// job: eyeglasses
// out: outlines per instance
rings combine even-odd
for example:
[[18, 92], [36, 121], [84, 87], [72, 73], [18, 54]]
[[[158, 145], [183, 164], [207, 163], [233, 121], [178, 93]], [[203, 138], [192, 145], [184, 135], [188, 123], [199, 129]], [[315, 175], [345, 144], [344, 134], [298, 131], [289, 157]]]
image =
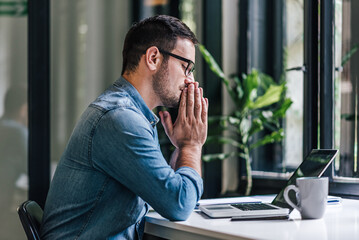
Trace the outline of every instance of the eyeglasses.
[[195, 63], [192, 61], [183, 57], [177, 55], [166, 51], [161, 49], [158, 50], [162, 53], [165, 54], [166, 54], [182, 61], [187, 62], [187, 67], [185, 68], [185, 72], [184, 72], [186, 77], [188, 77], [193, 71], [194, 73], [195, 67]]

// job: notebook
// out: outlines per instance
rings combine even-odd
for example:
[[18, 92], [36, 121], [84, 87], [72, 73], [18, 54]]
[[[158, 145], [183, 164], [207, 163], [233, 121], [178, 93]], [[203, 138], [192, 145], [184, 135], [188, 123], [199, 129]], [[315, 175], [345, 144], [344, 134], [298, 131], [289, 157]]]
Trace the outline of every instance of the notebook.
[[[266, 218], [272, 219], [273, 218], [287, 218], [293, 209], [292, 207], [285, 202], [283, 194], [285, 187], [289, 185], [294, 184], [296, 179], [300, 177], [321, 177], [325, 171], [335, 158], [339, 150], [331, 149], [313, 149], [310, 153], [295, 171], [287, 182], [286, 185], [274, 199], [271, 203], [247, 203], [225, 204], [203, 205], [199, 205], [198, 208], [208, 216], [214, 218], [232, 217], [233, 220], [239, 219]], [[289, 196], [293, 202], [296, 202], [295, 194], [291, 190]]]

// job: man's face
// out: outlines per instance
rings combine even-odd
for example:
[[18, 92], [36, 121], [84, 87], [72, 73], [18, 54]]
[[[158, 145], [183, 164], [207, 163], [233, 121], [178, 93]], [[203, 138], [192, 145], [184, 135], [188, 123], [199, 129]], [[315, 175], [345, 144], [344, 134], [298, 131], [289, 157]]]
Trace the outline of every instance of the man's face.
[[[165, 63], [163, 62], [159, 70], [153, 76], [153, 88], [156, 94], [159, 98], [162, 106], [171, 107], [178, 107], [180, 98], [182, 92], [186, 86], [185, 82], [194, 81], [193, 72], [186, 76], [185, 71], [188, 64], [187, 62], [168, 55], [168, 61]], [[171, 52], [171, 53], [195, 62], [195, 49], [194, 45], [190, 40], [184, 39], [178, 39], [176, 46]]]

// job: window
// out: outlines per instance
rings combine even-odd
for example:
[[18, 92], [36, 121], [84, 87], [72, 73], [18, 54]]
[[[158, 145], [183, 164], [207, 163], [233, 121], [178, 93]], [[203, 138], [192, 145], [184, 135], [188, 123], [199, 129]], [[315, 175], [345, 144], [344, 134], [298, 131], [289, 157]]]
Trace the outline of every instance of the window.
[[338, 180], [344, 180], [343, 177], [350, 178], [359, 178], [358, 159], [357, 160], [358, 152], [358, 112], [359, 108], [358, 103], [358, 96], [359, 90], [358, 81], [359, 71], [358, 67], [359, 61], [359, 55], [358, 51], [359, 43], [359, 31], [356, 25], [359, 19], [358, 15], [359, 9], [359, 4], [355, 1], [336, 1], [335, 22], [335, 43], [336, 63], [337, 71], [335, 77], [335, 121], [335, 140], [336, 148], [340, 149], [340, 158], [337, 158], [335, 164], [335, 175], [339, 177]]
[[304, 0], [287, 0], [285, 1], [275, 1], [263, 5], [258, 1], [250, 2], [249, 9], [251, 13], [249, 28], [251, 35], [251, 47], [249, 69], [254, 68], [258, 69], [262, 72], [269, 75], [277, 82], [283, 79], [287, 82], [287, 95], [293, 102], [287, 113], [285, 118], [282, 123], [286, 137], [279, 143], [264, 146], [254, 150], [252, 154], [254, 173], [261, 175], [266, 174], [262, 171], [269, 172], [285, 173], [292, 171], [299, 165], [303, 158], [302, 150], [303, 148], [303, 90], [304, 79], [303, 75], [304, 55]]
[[[248, 41], [249, 48], [247, 72], [254, 68], [272, 77], [274, 81], [279, 82], [284, 78], [287, 83], [287, 95], [293, 102], [287, 113], [285, 118], [282, 123], [285, 132], [285, 136], [282, 142], [263, 146], [252, 151], [252, 160], [254, 175], [263, 176], [271, 172], [277, 174], [268, 174], [278, 178], [278, 173], [283, 173], [283, 177], [296, 168], [303, 159], [303, 117], [304, 75], [303, 76], [304, 63], [304, 0], [287, 0], [285, 1], [273, 1], [269, 2], [253, 1], [249, 1], [248, 12], [249, 10], [248, 27], [249, 34]], [[245, 34], [245, 30], [240, 29], [240, 34]], [[246, 55], [241, 55], [242, 60]]]
[[[288, 112], [283, 124], [285, 131], [285, 138], [281, 143], [258, 148], [251, 153], [253, 174], [258, 181], [253, 188], [257, 194], [264, 191], [256, 191], [262, 186], [271, 188], [278, 179], [286, 179], [309, 152], [312, 148], [336, 148], [340, 150], [340, 154], [335, 161], [332, 171], [328, 170], [327, 175], [332, 178], [331, 190], [333, 194], [357, 195], [355, 182], [359, 175], [357, 158], [358, 120], [358, 65], [359, 53], [357, 53], [359, 44], [358, 31], [354, 24], [358, 20], [356, 16], [359, 9], [359, 4], [354, 1], [335, 1], [335, 6], [330, 2], [316, 2], [301, 0], [287, 0], [270, 2], [248, 1], [248, 10], [240, 10], [240, 15], [249, 12], [248, 22], [248, 29], [240, 28], [240, 35], [247, 34], [248, 52], [243, 55], [239, 54], [240, 61], [247, 61], [247, 72], [254, 67], [278, 80], [278, 76], [285, 73], [287, 84], [287, 94], [293, 100], [293, 104]], [[335, 18], [335, 35], [331, 35], [333, 27], [331, 23]], [[330, 15], [331, 10], [335, 11], [335, 17]], [[335, 43], [335, 54], [331, 49]], [[269, 178], [273, 181], [262, 181]], [[283, 50], [277, 46], [283, 46]]]

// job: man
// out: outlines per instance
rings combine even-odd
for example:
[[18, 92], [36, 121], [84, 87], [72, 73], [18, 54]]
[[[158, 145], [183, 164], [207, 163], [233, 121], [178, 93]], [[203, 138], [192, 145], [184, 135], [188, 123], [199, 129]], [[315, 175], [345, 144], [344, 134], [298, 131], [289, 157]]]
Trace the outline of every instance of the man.
[[[203, 97], [203, 91], [193, 79], [196, 38], [189, 28], [178, 19], [168, 16], [157, 16], [146, 19], [132, 27], [127, 34], [124, 45], [122, 77], [118, 80], [89, 106], [76, 126], [58, 166], [49, 191], [45, 206], [41, 234], [44, 239], [141, 239], [144, 229], [144, 217], [148, 210], [148, 204], [164, 217], [173, 220], [185, 220], [193, 210], [203, 191], [203, 185], [201, 177], [201, 149], [207, 135], [207, 120], [208, 100]], [[168, 165], [161, 152], [158, 141], [156, 125], [158, 118], [150, 111], [158, 106], [179, 107], [177, 119], [174, 124], [168, 112], [159, 112], [161, 121], [170, 140], [176, 148]]]

